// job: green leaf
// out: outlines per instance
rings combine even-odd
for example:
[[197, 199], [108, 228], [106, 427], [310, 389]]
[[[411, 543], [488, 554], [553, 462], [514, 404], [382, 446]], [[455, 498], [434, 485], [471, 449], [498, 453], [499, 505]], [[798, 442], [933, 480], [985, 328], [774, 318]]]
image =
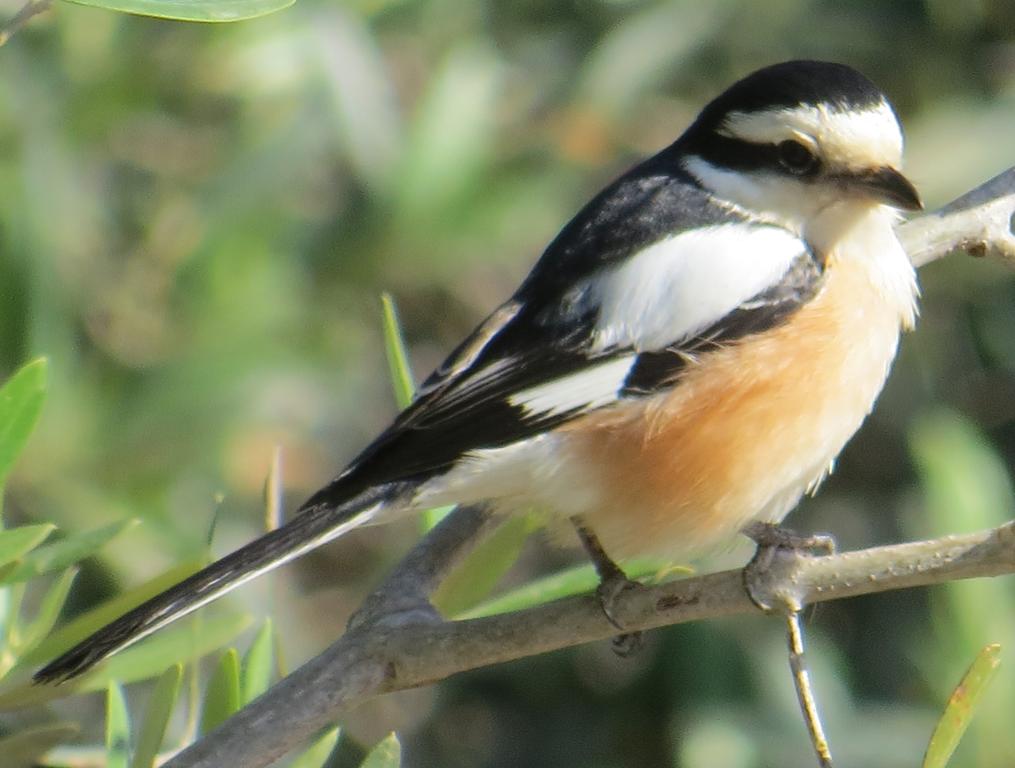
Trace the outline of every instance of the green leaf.
[[203, 706], [200, 729], [201, 734], [208, 733], [239, 710], [241, 701], [239, 655], [235, 648], [229, 648], [223, 653], [208, 685]]
[[[401, 410], [407, 408], [412, 402], [415, 395], [416, 386], [395, 303], [391, 295], [386, 292], [381, 294], [383, 327], [386, 357], [388, 361], [394, 396], [397, 407]], [[439, 523], [454, 507], [449, 505], [425, 510], [420, 515], [421, 532], [426, 533]]]
[[167, 726], [176, 704], [179, 695], [183, 669], [181, 664], [174, 664], [162, 674], [155, 685], [148, 703], [138, 736], [137, 746], [130, 764], [132, 768], [153, 768], [166, 731]]
[[0, 564], [8, 564], [20, 559], [43, 542], [56, 527], [51, 524], [36, 524], [23, 526], [16, 528], [0, 531]]
[[64, 571], [43, 597], [38, 611], [35, 617], [25, 630], [19, 642], [19, 649], [29, 649], [36, 645], [51, 632], [65, 603], [78, 572], [77, 568], [72, 567]]
[[12, 583], [25, 581], [45, 573], [66, 568], [94, 554], [112, 539], [127, 529], [136, 525], [138, 521], [133, 518], [113, 523], [85, 533], [70, 536], [38, 548], [24, 556], [21, 563], [3, 578], [3, 583]]
[[0, 739], [0, 755], [2, 755], [6, 766], [27, 766], [41, 764], [41, 758], [53, 748], [74, 738], [80, 730], [76, 723], [65, 722], [21, 729], [17, 733]]
[[41, 663], [59, 655], [123, 614], [200, 570], [206, 563], [206, 559], [202, 558], [182, 563], [154, 578], [77, 617], [54, 632], [36, 647], [25, 653], [20, 661], [21, 666]]
[[77, 4], [145, 16], [185, 21], [208, 22], [231, 22], [260, 17], [286, 8], [293, 4], [294, 0], [70, 0]]
[[283, 498], [284, 486], [282, 474], [282, 452], [280, 446], [275, 446], [272, 455], [271, 463], [264, 487], [265, 519], [265, 530], [270, 532], [281, 526], [283, 515]]
[[129, 737], [130, 731], [129, 720], [122, 688], [117, 682], [110, 682], [107, 688], [106, 711], [106, 768], [127, 768], [129, 753]]
[[47, 376], [47, 361], [42, 357], [27, 364], [14, 374], [0, 389], [0, 486], [21, 452], [39, 417], [45, 397]]
[[400, 768], [401, 762], [401, 748], [396, 733], [390, 733], [387, 737], [376, 745], [368, 754], [359, 768]]
[[340, 729], [336, 727], [323, 735], [309, 748], [291, 762], [289, 768], [322, 768], [335, 748], [340, 735]]
[[993, 679], [1000, 662], [1000, 644], [991, 644], [984, 647], [977, 656], [950, 697], [943, 713], [931, 737], [923, 763], [923, 768], [945, 768], [972, 719], [983, 694]]
[[426, 533], [432, 529], [444, 519], [451, 511], [455, 509], [455, 505], [449, 505], [427, 509], [420, 513], [420, 527], [422, 533]]
[[271, 619], [266, 619], [246, 654], [243, 663], [242, 692], [242, 703], [245, 705], [266, 691], [270, 685], [273, 677], [273, 658], [274, 634]]
[[390, 294], [385, 292], [381, 294], [385, 348], [396, 402], [399, 409], [403, 409], [412, 403], [416, 387], [394, 302]]
[[86, 675], [79, 690], [87, 691], [100, 689], [111, 679], [129, 682], [150, 678], [163, 673], [168, 664], [185, 662], [202, 657], [225, 646], [250, 626], [252, 619], [248, 614], [229, 613], [210, 617], [206, 615], [179, 626], [172, 626], [160, 631], [144, 641], [128, 648], [115, 655], [94, 671]]
[[[592, 564], [573, 567], [528, 583], [467, 610], [454, 614], [456, 619], [477, 618], [520, 610], [570, 596], [590, 592], [598, 586], [599, 579]], [[690, 569], [660, 564], [657, 560], [635, 560], [625, 562], [624, 569], [630, 578], [648, 583], [656, 583], [673, 572], [689, 573]]]
[[396, 202], [399, 214], [408, 222], [404, 226], [421, 229], [417, 222], [458, 216], [461, 205], [481, 181], [491, 161], [495, 131], [493, 122], [497, 104], [502, 95], [506, 71], [495, 49], [472, 40], [464, 40], [446, 54], [441, 66], [432, 72], [418, 105], [402, 156]]
[[433, 603], [446, 615], [455, 616], [474, 606], [487, 597], [506, 571], [513, 565], [529, 535], [541, 525], [533, 516], [519, 515], [507, 518], [495, 532], [477, 545], [465, 560], [441, 584], [432, 597]]

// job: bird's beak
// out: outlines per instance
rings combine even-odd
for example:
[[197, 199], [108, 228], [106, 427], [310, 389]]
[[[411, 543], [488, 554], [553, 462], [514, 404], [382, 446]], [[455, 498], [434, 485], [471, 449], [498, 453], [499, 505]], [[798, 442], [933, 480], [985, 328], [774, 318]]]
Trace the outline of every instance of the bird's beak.
[[872, 197], [894, 207], [904, 210], [913, 211], [918, 211], [924, 208], [918, 192], [912, 183], [899, 171], [889, 166], [885, 166], [850, 175], [849, 185], [861, 194]]

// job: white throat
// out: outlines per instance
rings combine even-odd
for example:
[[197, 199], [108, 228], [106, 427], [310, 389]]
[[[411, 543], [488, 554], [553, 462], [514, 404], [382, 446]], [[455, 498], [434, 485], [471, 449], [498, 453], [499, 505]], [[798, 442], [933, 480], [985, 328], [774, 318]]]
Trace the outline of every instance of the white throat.
[[901, 327], [911, 329], [915, 324], [919, 291], [914, 268], [896, 235], [894, 227], [898, 217], [897, 211], [887, 206], [858, 202], [841, 202], [830, 206], [805, 223], [802, 235], [811, 248], [823, 255], [832, 267], [837, 261], [861, 267], [880, 296], [898, 315]]

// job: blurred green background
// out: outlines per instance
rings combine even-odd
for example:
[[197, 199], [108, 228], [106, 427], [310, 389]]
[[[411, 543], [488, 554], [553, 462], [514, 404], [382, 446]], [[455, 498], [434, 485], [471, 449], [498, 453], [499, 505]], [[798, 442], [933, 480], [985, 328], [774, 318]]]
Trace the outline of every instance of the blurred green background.
[[[541, 249], [586, 198], [636, 159], [672, 141], [710, 97], [757, 66], [795, 57], [834, 59], [859, 67], [890, 93], [908, 130], [908, 172], [934, 207], [1015, 163], [1015, 3], [991, 0], [705, 2], [585, 1], [302, 0], [285, 12], [236, 25], [196, 25], [139, 18], [61, 4], [0, 49], [0, 378], [35, 354], [50, 356], [53, 382], [42, 422], [9, 485], [6, 512], [10, 522], [53, 521], [72, 532], [133, 515], [145, 521], [112, 544], [78, 583], [71, 607], [78, 612], [200, 550], [217, 511], [214, 551], [223, 553], [254, 536], [261, 526], [261, 490], [274, 445], [282, 446], [289, 509], [335, 473], [395, 413], [381, 342], [379, 293], [393, 292], [418, 374], [424, 374], [520, 280]], [[809, 766], [814, 763], [789, 682], [780, 621], [755, 617], [654, 631], [640, 656], [617, 660], [605, 642], [486, 670], [363, 706], [346, 723], [348, 734], [368, 745], [397, 728], [410, 766], [607, 768]], [[958, 257], [923, 270], [923, 319], [906, 340], [887, 391], [821, 493], [788, 521], [802, 530], [831, 530], [844, 548], [979, 529], [1015, 516], [1009, 469], [1015, 456], [1015, 282], [995, 265]], [[825, 604], [808, 615], [811, 659], [833, 749], [842, 766], [915, 766], [946, 695], [982, 645], [1002, 642], [1004, 665], [954, 764], [987, 768], [1015, 764], [1015, 581], [1002, 579]], [[275, 613], [291, 667], [335, 638], [362, 596], [407, 549], [418, 529], [411, 523], [357, 532], [230, 597], [249, 611]], [[514, 584], [579, 559], [578, 553], [553, 551], [536, 536], [508, 578]], [[70, 715], [96, 721], [83, 740], [98, 739], [100, 702], [64, 704]], [[722, 562], [746, 558], [743, 546]]]

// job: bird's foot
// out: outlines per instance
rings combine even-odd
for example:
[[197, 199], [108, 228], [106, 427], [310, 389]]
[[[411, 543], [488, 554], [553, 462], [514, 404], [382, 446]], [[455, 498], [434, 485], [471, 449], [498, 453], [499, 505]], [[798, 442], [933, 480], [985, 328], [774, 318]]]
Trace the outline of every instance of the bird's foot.
[[641, 583], [628, 578], [618, 566], [615, 571], [602, 578], [596, 590], [596, 596], [603, 612], [607, 619], [621, 634], [613, 638], [612, 643], [613, 650], [617, 655], [625, 658], [634, 654], [642, 647], [643, 634], [639, 631], [625, 632], [625, 627], [616, 615], [616, 609], [617, 601], [623, 593], [632, 590], [637, 590], [646, 588]]
[[759, 608], [768, 611], [777, 605], [789, 611], [799, 610], [799, 601], [794, 595], [792, 575], [793, 566], [801, 559], [821, 555], [830, 555], [835, 553], [835, 542], [831, 536], [823, 534], [803, 536], [774, 524], [755, 522], [744, 528], [741, 532], [757, 544], [757, 549], [751, 560], [744, 568], [744, 584], [747, 594]]

